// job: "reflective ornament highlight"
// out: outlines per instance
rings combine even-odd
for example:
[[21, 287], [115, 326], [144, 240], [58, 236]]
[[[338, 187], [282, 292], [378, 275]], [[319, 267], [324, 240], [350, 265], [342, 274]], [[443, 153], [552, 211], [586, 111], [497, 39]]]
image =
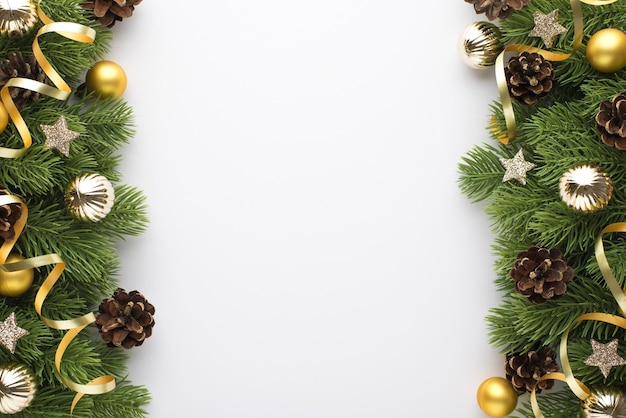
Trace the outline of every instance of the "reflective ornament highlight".
[[22, 411], [30, 405], [36, 395], [37, 387], [35, 377], [27, 367], [23, 365], [14, 363], [0, 365], [0, 414], [14, 414]]
[[[34, 279], [34, 270], [31, 268], [27, 269], [11, 272], [6, 272], [0, 269], [0, 296], [16, 297], [23, 294], [30, 289]], [[18, 254], [10, 254], [7, 258], [5, 264], [8, 264], [24, 260], [26, 258]]]
[[36, 5], [31, 0], [2, 0], [0, 3], [0, 35], [11, 38], [18, 38], [30, 32], [34, 27], [38, 20]]
[[66, 190], [65, 197], [66, 204], [70, 212], [74, 217], [83, 221], [97, 222], [102, 219], [109, 213], [113, 206], [115, 198], [114, 189], [109, 180], [105, 177], [96, 173], [88, 173], [76, 177], [69, 185]]
[[506, 378], [498, 377], [491, 377], [482, 382], [477, 391], [477, 400], [480, 408], [485, 414], [492, 418], [501, 418], [509, 415], [515, 410], [518, 400], [518, 394], [510, 382]]
[[494, 65], [498, 56], [504, 49], [504, 44], [501, 38], [501, 31], [495, 24], [482, 21], [473, 23], [467, 26], [459, 39], [458, 46], [459, 52], [464, 63], [471, 68], [478, 69], [483, 69]]
[[616, 392], [601, 392], [590, 395], [590, 397], [583, 402], [583, 413], [585, 418], [621, 418], [626, 417], [626, 400], [623, 394]]
[[586, 57], [591, 66], [597, 70], [604, 73], [612, 73], [617, 71], [626, 66], [626, 34], [618, 29], [610, 28], [606, 28], [598, 31], [591, 36], [588, 41], [586, 47]]
[[612, 196], [613, 187], [611, 180], [606, 173], [599, 168], [588, 164], [583, 164], [572, 168], [566, 171], [561, 178], [559, 184], [559, 191], [561, 199], [572, 209], [582, 212], [592, 212], [603, 208], [607, 206]]
[[111, 96], [118, 99], [125, 91], [127, 84], [127, 79], [125, 71], [116, 62], [104, 60], [96, 63], [87, 71], [86, 78], [85, 87], [88, 92], [96, 94], [103, 98]]

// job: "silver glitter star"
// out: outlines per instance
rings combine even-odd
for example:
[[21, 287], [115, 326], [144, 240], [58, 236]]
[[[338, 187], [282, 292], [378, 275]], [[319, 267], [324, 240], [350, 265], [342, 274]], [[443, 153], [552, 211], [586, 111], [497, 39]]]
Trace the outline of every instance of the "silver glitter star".
[[558, 23], [558, 8], [546, 15], [536, 10], [533, 15], [535, 25], [529, 34], [530, 37], [541, 37], [546, 47], [552, 47], [554, 36], [565, 32], [568, 30]]
[[69, 150], [70, 142], [79, 136], [79, 133], [69, 130], [66, 123], [65, 117], [62, 115], [57, 120], [54, 125], [40, 125], [46, 137], [45, 144], [48, 148], [54, 148], [58, 150], [67, 157], [69, 156]]
[[591, 342], [593, 353], [583, 362], [587, 365], [592, 366], [598, 366], [606, 379], [610, 371], [613, 366], [626, 365], [626, 360], [619, 356], [617, 352], [618, 346], [618, 340], [615, 339], [605, 344], [600, 343], [592, 339]]
[[0, 323], [0, 343], [8, 349], [12, 353], [14, 353], [17, 341], [21, 337], [29, 334], [29, 332], [17, 326], [14, 312], [12, 312], [6, 320]]
[[530, 162], [525, 161], [522, 149], [520, 149], [515, 156], [511, 159], [500, 158], [500, 161], [506, 170], [502, 180], [504, 182], [514, 179], [518, 181], [521, 185], [526, 185], [526, 178], [527, 172], [531, 170], [537, 166]]

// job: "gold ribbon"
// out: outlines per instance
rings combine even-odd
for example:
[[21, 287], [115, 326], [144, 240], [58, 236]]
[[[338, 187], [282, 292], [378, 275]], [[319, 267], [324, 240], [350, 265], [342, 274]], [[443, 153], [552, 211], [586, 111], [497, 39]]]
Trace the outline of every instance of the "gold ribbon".
[[505, 74], [505, 68], [504, 57], [507, 52], [535, 52], [540, 54], [549, 61], [563, 61], [571, 57], [580, 47], [582, 43], [583, 33], [583, 17], [581, 3], [597, 6], [613, 3], [619, 0], [570, 0], [574, 23], [574, 40], [571, 52], [567, 53], [557, 53], [526, 45], [520, 44], [513, 44], [506, 47], [498, 56], [495, 63], [496, 75], [496, 80], [506, 125], [507, 135], [499, 135], [498, 138], [502, 143], [507, 144], [516, 138], [517, 130], [514, 112]]
[[[573, 326], [578, 323], [584, 321], [595, 321], [607, 323], [621, 328], [626, 330], [626, 296], [623, 289], [620, 286], [611, 269], [605, 254], [603, 242], [603, 236], [608, 233], [617, 232], [626, 232], [626, 222], [609, 224], [604, 228], [596, 239], [595, 244], [595, 253], [598, 264], [603, 277], [617, 303], [622, 316], [596, 312], [581, 315], [572, 322], [561, 337], [560, 348], [560, 359], [563, 373], [550, 373], [543, 376], [539, 381], [552, 379], [566, 382], [569, 387], [572, 391], [579, 399], [584, 400], [591, 396], [590, 390], [581, 382], [575, 378], [569, 360], [567, 350], [567, 344], [569, 333]], [[537, 402], [535, 389], [532, 390], [530, 397], [531, 405], [536, 418], [544, 418]]]
[[55, 265], [43, 282], [35, 297], [34, 308], [40, 318], [48, 327], [59, 330], [68, 330], [60, 342], [55, 355], [55, 363], [56, 369], [61, 379], [69, 389], [77, 392], [71, 406], [71, 413], [80, 399], [86, 394], [96, 395], [112, 391], [115, 387], [115, 377], [108, 375], [98, 377], [85, 384], [75, 383], [63, 375], [61, 371], [61, 364], [64, 353], [74, 338], [85, 328], [96, 320], [95, 315], [91, 312], [76, 318], [65, 320], [54, 320], [43, 316], [42, 309], [46, 298], [61, 275], [65, 268], [65, 264], [61, 257], [55, 253], [30, 258], [16, 262], [5, 263], [10, 252], [25, 227], [28, 214], [28, 207], [16, 195], [1, 195], [0, 200], [0, 206], [10, 204], [20, 204], [22, 211], [20, 217], [14, 225], [15, 235], [13, 239], [5, 241], [0, 247], [0, 269], [6, 272], [12, 272], [50, 265]]
[[0, 91], [0, 98], [9, 116], [15, 125], [22, 139], [23, 147], [18, 149], [0, 147], [0, 158], [17, 158], [23, 155], [32, 144], [32, 137], [27, 125], [13, 101], [10, 94], [9, 88], [20, 88], [33, 91], [60, 100], [65, 100], [70, 96], [71, 88], [52, 66], [43, 53], [39, 45], [39, 37], [44, 34], [54, 32], [67, 38], [78, 42], [91, 43], [95, 40], [96, 30], [80, 24], [68, 22], [54, 22], [42, 11], [38, 3], [38, 15], [44, 24], [38, 31], [33, 41], [32, 47], [34, 56], [44, 72], [55, 86], [51, 86], [28, 78], [16, 77], [9, 79]]

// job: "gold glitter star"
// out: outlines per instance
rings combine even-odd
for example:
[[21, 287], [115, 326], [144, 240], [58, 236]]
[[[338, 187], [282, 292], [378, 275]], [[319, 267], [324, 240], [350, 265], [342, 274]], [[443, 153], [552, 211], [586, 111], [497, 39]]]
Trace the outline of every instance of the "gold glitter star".
[[14, 353], [17, 341], [21, 337], [29, 334], [29, 332], [17, 326], [14, 312], [12, 312], [6, 320], [0, 323], [0, 343], [8, 349], [12, 353]]
[[626, 365], [626, 360], [619, 356], [617, 352], [618, 346], [618, 340], [615, 339], [605, 345], [592, 339], [591, 342], [593, 354], [584, 361], [585, 364], [591, 366], [598, 366], [606, 379], [610, 371], [613, 366]]
[[525, 161], [522, 149], [520, 149], [515, 156], [511, 159], [500, 158], [500, 161], [506, 170], [502, 180], [504, 182], [514, 179], [518, 181], [521, 185], [526, 185], [526, 178], [527, 172], [531, 170], [537, 166], [530, 162]]
[[66, 121], [64, 116], [60, 116], [54, 125], [40, 125], [46, 137], [45, 144], [48, 148], [54, 148], [58, 150], [67, 157], [69, 156], [69, 150], [70, 142], [79, 136], [79, 133], [69, 130], [67, 127]]
[[568, 30], [558, 23], [558, 9], [557, 9], [546, 15], [536, 10], [533, 15], [535, 26], [528, 35], [532, 37], [541, 37], [546, 47], [550, 48], [552, 45], [554, 36], [565, 32]]

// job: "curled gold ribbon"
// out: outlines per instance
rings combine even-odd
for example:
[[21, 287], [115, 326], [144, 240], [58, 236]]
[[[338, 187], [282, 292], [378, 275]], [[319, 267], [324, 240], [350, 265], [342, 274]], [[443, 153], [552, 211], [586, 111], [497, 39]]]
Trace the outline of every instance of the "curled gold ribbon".
[[[621, 328], [626, 330], [626, 296], [623, 289], [621, 288], [610, 267], [604, 250], [603, 239], [604, 235], [613, 232], [626, 232], [626, 222], [610, 224], [604, 228], [596, 239], [594, 248], [597, 261], [602, 275], [617, 303], [622, 316], [620, 316], [599, 312], [584, 314], [575, 319], [566, 330], [561, 338], [560, 347], [560, 359], [563, 373], [550, 373], [542, 377], [539, 381], [551, 379], [560, 380], [567, 383], [572, 392], [581, 400], [587, 399], [591, 394], [588, 388], [575, 377], [569, 361], [567, 350], [567, 345], [569, 333], [575, 324], [584, 321], [595, 321], [607, 323]], [[544, 418], [537, 402], [535, 390], [533, 389], [530, 398], [532, 408], [536, 418]]]
[[65, 268], [65, 263], [60, 256], [54, 253], [30, 258], [12, 263], [5, 263], [10, 252], [25, 227], [28, 214], [28, 208], [16, 195], [1, 195], [0, 200], [0, 206], [8, 204], [20, 204], [22, 210], [21, 215], [14, 226], [15, 234], [12, 240], [6, 240], [0, 247], [0, 269], [6, 272], [12, 272], [50, 265], [55, 265], [41, 285], [35, 297], [34, 307], [41, 320], [50, 328], [67, 331], [56, 350], [55, 359], [56, 369], [61, 379], [68, 388], [76, 392], [70, 411], [72, 412], [80, 399], [86, 394], [102, 394], [112, 391], [115, 387], [115, 377], [108, 375], [98, 377], [85, 384], [80, 384], [72, 381], [63, 375], [61, 371], [61, 364], [64, 353], [74, 338], [85, 328], [96, 321], [95, 315], [91, 312], [76, 318], [65, 320], [49, 319], [42, 314], [42, 309], [46, 298], [61, 275]]
[[38, 5], [38, 15], [44, 24], [38, 31], [33, 41], [32, 47], [34, 56], [44, 72], [55, 86], [51, 86], [28, 78], [16, 77], [9, 79], [0, 91], [0, 98], [22, 139], [23, 147], [17, 149], [0, 147], [0, 158], [17, 158], [23, 155], [32, 144], [32, 137], [26, 123], [12, 100], [9, 89], [11, 87], [29, 90], [60, 100], [65, 100], [70, 96], [71, 88], [52, 66], [41, 50], [39, 43], [39, 37], [44, 34], [54, 32], [67, 38], [78, 42], [91, 43], [95, 40], [96, 33], [94, 29], [80, 24], [69, 22], [55, 22], [46, 15]]
[[506, 47], [498, 56], [495, 63], [496, 75], [496, 80], [506, 125], [507, 134], [497, 137], [502, 143], [506, 144], [515, 139], [517, 132], [514, 112], [505, 74], [505, 68], [504, 57], [507, 52], [536, 52], [540, 54], [545, 58], [552, 61], [563, 61], [569, 58], [579, 49], [582, 44], [583, 32], [583, 17], [581, 3], [597, 6], [613, 3], [619, 0], [570, 0], [574, 23], [574, 40], [571, 52], [567, 53], [556, 53], [539, 48], [521, 44], [513, 44]]

